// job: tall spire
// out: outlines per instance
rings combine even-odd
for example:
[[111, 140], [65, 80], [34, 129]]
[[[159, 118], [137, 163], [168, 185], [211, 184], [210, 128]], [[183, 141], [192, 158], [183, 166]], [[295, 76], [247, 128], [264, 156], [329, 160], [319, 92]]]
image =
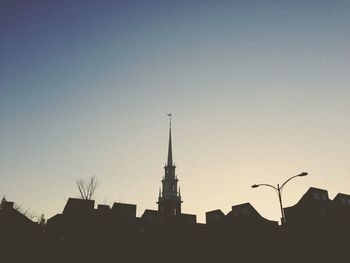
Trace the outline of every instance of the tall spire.
[[167, 166], [173, 166], [172, 148], [171, 133], [171, 114], [172, 113], [168, 114], [169, 118], [169, 136], [168, 153], [168, 157]]
[[169, 136], [168, 153], [168, 157], [167, 162], [164, 168], [165, 175], [162, 179], [162, 189], [159, 194], [158, 201], [158, 211], [163, 215], [169, 216], [173, 216], [181, 214], [181, 204], [182, 202], [181, 197], [177, 191], [177, 184], [178, 180], [176, 176], [175, 171], [176, 167], [173, 163], [172, 149], [171, 126], [171, 114], [166, 114], [169, 118]]

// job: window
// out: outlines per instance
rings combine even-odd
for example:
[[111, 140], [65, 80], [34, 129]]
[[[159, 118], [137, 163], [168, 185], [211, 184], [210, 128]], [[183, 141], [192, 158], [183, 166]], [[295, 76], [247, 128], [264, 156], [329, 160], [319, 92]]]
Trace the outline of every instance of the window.
[[327, 200], [327, 195], [326, 194], [322, 194], [322, 200], [325, 201]]
[[313, 199], [315, 199], [319, 200], [320, 198], [320, 196], [318, 192], [313, 192], [312, 195]]
[[248, 215], [249, 213], [249, 209], [247, 208], [243, 208], [242, 211], [243, 216], [244, 215]]
[[341, 201], [342, 205], [346, 205], [346, 200], [343, 198], [341, 198]]

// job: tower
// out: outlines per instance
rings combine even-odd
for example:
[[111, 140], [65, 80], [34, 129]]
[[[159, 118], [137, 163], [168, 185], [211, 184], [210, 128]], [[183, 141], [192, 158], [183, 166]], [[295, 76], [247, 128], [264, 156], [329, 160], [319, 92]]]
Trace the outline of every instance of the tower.
[[158, 206], [158, 210], [161, 215], [168, 216], [173, 216], [181, 214], [181, 206], [182, 200], [181, 202], [180, 188], [178, 192], [177, 184], [178, 180], [175, 171], [176, 167], [173, 163], [172, 147], [171, 126], [171, 114], [167, 114], [170, 118], [169, 125], [169, 136], [168, 151], [167, 162], [164, 168], [165, 174], [162, 180], [162, 187], [159, 192], [158, 203], [157, 201]]

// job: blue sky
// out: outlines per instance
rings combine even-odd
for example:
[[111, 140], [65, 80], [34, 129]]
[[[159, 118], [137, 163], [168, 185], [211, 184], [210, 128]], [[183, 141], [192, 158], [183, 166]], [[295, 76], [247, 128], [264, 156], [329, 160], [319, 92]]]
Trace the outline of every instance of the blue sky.
[[0, 193], [39, 214], [43, 212], [49, 217], [62, 210], [67, 198], [79, 194], [75, 188], [75, 179], [95, 174], [101, 182], [96, 195], [96, 202], [111, 204], [115, 201], [137, 203], [139, 216], [147, 208], [154, 208], [166, 158], [168, 125], [166, 113], [174, 113], [173, 137], [174, 158], [184, 201], [183, 211], [198, 214], [199, 221], [203, 221], [205, 211], [219, 208], [228, 213], [231, 205], [249, 201], [268, 219], [279, 219], [277, 197], [267, 189], [251, 189], [249, 185], [261, 182], [275, 184], [304, 170], [311, 175], [291, 182], [284, 194], [285, 205], [294, 205], [309, 186], [328, 189], [331, 198], [338, 192], [350, 193], [349, 171], [350, 143], [350, 124], [348, 119], [350, 92], [350, 15], [350, 3], [346, 1], [229, 1], [123, 1], [17, 1], [1, 0], [0, 5]]

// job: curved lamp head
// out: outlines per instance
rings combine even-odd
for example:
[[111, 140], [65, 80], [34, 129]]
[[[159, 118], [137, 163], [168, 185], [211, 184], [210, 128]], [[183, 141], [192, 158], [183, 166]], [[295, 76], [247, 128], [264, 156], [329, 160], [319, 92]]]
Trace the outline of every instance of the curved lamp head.
[[303, 172], [297, 176], [302, 177], [308, 175], [308, 173], [307, 172]]
[[259, 187], [259, 185], [255, 184], [250, 187], [255, 188]]

